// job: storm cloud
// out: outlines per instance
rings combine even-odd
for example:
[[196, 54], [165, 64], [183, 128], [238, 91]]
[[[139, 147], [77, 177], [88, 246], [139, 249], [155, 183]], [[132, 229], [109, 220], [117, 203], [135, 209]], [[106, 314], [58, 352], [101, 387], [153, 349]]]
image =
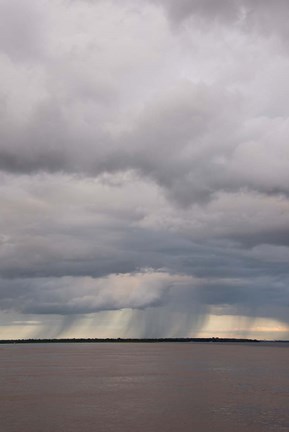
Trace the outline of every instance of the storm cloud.
[[[15, 336], [20, 323], [27, 322], [25, 336], [82, 335], [187, 336], [203, 333], [261, 335], [266, 322], [264, 337], [288, 337], [289, 319], [288, 263], [289, 259], [289, 130], [288, 83], [289, 63], [287, 17], [289, 9], [286, 1], [186, 1], [154, 0], [45, 1], [0, 0], [0, 200], [0, 279], [1, 337]], [[222, 317], [222, 329], [210, 327], [213, 318]], [[229, 316], [242, 323], [239, 328], [231, 327]]]

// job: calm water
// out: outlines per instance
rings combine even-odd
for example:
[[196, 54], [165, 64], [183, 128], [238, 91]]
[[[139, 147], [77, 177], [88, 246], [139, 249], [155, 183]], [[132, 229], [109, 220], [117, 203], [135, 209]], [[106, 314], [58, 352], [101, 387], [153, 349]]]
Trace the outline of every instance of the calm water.
[[289, 346], [263, 345], [165, 343], [161, 344], [69, 344], [37, 345], [0, 345], [0, 432], [100, 432], [104, 431], [139, 432], [188, 432], [245, 432], [289, 431]]

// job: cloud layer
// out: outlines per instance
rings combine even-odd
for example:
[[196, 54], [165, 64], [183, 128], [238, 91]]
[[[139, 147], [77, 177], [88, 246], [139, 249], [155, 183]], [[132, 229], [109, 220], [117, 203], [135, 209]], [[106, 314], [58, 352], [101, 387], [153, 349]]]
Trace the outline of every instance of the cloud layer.
[[[0, 0], [0, 194], [1, 200], [0, 233], [0, 306], [5, 316], [12, 314], [14, 321], [45, 322], [49, 314], [57, 320], [71, 316], [70, 324], [89, 314], [97, 319], [108, 311], [126, 311], [127, 317], [112, 334], [125, 334], [133, 325], [137, 336], [187, 335], [201, 329], [210, 314], [275, 320], [288, 326], [289, 184], [288, 30], [285, 18], [289, 8], [285, 1], [193, 1], [147, 0], [137, 1], [38, 1]], [[3, 328], [9, 328], [9, 320], [3, 317]], [[39, 334], [48, 334], [44, 324]]]

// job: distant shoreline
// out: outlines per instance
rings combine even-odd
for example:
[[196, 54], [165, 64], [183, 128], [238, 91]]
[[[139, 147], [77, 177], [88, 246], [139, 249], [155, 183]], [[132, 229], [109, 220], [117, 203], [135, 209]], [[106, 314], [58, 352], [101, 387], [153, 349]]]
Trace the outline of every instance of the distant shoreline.
[[256, 339], [234, 338], [223, 338], [214, 337], [210, 338], [71, 338], [37, 339], [18, 339], [0, 340], [0, 344], [28, 344], [51, 343], [190, 343], [194, 342], [199, 343], [263, 343], [288, 343], [288, 340], [260, 340]]

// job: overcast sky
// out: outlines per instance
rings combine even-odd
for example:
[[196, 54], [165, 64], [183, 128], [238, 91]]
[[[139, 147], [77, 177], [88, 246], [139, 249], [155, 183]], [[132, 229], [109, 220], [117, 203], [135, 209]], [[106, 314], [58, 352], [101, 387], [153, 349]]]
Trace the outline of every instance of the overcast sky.
[[213, 336], [289, 338], [289, 0], [0, 0], [0, 338], [45, 337], [159, 337]]

